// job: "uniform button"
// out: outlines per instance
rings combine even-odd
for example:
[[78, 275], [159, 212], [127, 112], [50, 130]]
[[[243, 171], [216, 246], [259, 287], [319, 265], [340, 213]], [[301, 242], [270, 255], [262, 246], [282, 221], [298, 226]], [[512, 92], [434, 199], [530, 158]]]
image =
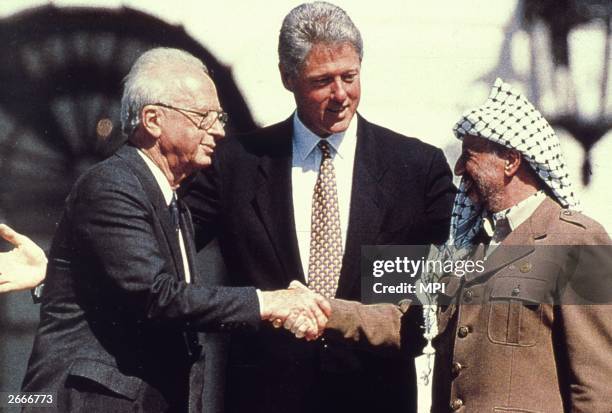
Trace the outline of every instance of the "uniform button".
[[327, 349], [328, 347], [327, 343], [326, 345], [325, 343], [323, 346], [324, 349]]
[[466, 290], [464, 293], [464, 301], [465, 303], [469, 303], [471, 302], [473, 297], [473, 293], [472, 290]]
[[526, 273], [530, 271], [532, 268], [532, 264], [529, 262], [525, 262], [520, 266], [520, 270], [522, 273]]
[[465, 338], [470, 332], [470, 328], [467, 326], [460, 326], [458, 330], [458, 336], [461, 338]]
[[451, 409], [457, 411], [455, 410], [459, 410], [464, 404], [462, 400], [458, 398], [456, 399], [454, 399], [450, 404]]
[[453, 362], [452, 367], [452, 372], [454, 375], [458, 375], [463, 368], [463, 366], [458, 362]]
[[325, 342], [326, 341], [324, 336], [323, 338], [322, 336], [321, 341], [321, 342]]

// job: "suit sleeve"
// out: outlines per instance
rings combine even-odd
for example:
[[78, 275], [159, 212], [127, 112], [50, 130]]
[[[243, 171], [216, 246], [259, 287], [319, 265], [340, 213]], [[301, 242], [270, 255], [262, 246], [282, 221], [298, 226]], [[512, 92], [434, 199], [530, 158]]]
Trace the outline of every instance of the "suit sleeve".
[[610, 396], [612, 373], [612, 303], [610, 291], [612, 286], [612, 258], [610, 237], [602, 230], [588, 243], [593, 245], [583, 245], [572, 250], [577, 255], [575, 270], [568, 285], [561, 296], [561, 305], [555, 307], [562, 336], [556, 341], [558, 357], [567, 365], [568, 371], [559, 373], [566, 381], [565, 385], [564, 400], [567, 410], [578, 413], [612, 411], [612, 400]]
[[168, 251], [160, 241], [164, 236], [157, 215], [138, 180], [132, 175], [126, 173], [116, 179], [107, 178], [109, 174], [99, 173], [80, 183], [70, 203], [74, 241], [78, 254], [90, 266], [96, 266], [92, 273], [99, 274], [102, 279], [92, 280], [94, 284], [107, 286], [116, 294], [117, 300], [123, 304], [129, 316], [144, 322], [159, 323], [170, 323], [180, 328], [199, 330], [214, 330], [223, 329], [225, 325], [256, 328], [259, 323], [259, 306], [255, 289], [248, 287], [209, 287], [184, 283], [177, 278]]
[[413, 334], [414, 330], [419, 332], [422, 321], [422, 312], [419, 306], [412, 307], [409, 300], [402, 300], [398, 305], [390, 304], [372, 304], [368, 305], [353, 301], [338, 299], [330, 299], [332, 312], [326, 328], [337, 332], [345, 339], [356, 343], [363, 348], [378, 353], [392, 356], [401, 355], [408, 358], [420, 355], [425, 344], [422, 334]]
[[426, 176], [425, 191], [424, 195], [425, 201], [425, 206], [424, 213], [419, 222], [419, 229], [421, 234], [426, 234], [421, 244], [443, 244], [448, 238], [450, 227], [450, 220], [456, 189], [452, 181], [452, 173], [443, 153], [440, 149], [436, 149], [429, 166], [428, 172]]

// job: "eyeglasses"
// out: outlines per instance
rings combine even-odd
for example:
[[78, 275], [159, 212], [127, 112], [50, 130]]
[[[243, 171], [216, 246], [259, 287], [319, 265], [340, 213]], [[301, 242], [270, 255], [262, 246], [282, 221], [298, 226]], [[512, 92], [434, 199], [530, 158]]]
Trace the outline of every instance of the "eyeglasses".
[[[200, 112], [189, 109], [181, 108], [158, 102], [150, 105], [158, 106], [177, 111], [188, 118], [198, 129], [208, 131], [215, 123], [218, 120], [223, 127], [226, 126], [229, 120], [229, 116], [226, 112], [218, 110], [208, 110], [204, 112]], [[199, 121], [193, 119], [193, 118], [190, 114], [196, 115], [200, 117]]]

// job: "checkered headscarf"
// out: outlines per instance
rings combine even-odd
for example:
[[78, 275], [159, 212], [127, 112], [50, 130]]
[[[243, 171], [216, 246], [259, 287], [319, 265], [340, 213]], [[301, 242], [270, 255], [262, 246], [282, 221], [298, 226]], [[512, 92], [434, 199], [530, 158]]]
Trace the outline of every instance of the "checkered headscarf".
[[[457, 138], [461, 139], [466, 135], [481, 137], [497, 143], [505, 147], [519, 151], [523, 157], [548, 187], [559, 203], [566, 208], [579, 209], [579, 202], [575, 196], [560, 146], [559, 140], [551, 126], [527, 99], [508, 84], [497, 78], [486, 102], [476, 109], [466, 112], [455, 125], [453, 130]], [[463, 178], [454, 204], [451, 222], [451, 236], [450, 243], [460, 247], [469, 245], [482, 226], [483, 210], [482, 205], [475, 205], [466, 194]]]

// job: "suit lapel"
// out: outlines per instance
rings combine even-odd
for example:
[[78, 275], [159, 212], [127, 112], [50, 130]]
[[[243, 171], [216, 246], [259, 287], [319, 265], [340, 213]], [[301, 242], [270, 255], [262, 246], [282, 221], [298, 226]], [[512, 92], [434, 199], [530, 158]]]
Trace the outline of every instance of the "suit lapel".
[[117, 151], [116, 155], [124, 159], [142, 184], [143, 188], [155, 211], [162, 227], [165, 238], [170, 250], [176, 271], [177, 279], [184, 279], [184, 271], [178, 238], [169, 209], [166, 203], [161, 190], [153, 175], [144, 161], [138, 153], [136, 148], [129, 144], [126, 144]]
[[291, 177], [292, 161], [292, 138], [293, 134], [292, 117], [281, 124], [265, 145], [270, 145], [268, 149], [260, 159], [259, 163], [255, 197], [253, 201], [253, 206], [264, 226], [278, 258], [284, 270], [286, 284], [297, 276], [303, 283], [305, 279], [302, 268], [295, 229], [294, 210], [293, 206]]
[[337, 293], [337, 297], [348, 297], [355, 283], [360, 279], [360, 259], [362, 246], [375, 244], [378, 235], [384, 211], [384, 196], [380, 183], [389, 167], [381, 157], [381, 151], [377, 145], [369, 124], [361, 116], [357, 115], [358, 126], [356, 151], [354, 163], [349, 220], [340, 280]]

